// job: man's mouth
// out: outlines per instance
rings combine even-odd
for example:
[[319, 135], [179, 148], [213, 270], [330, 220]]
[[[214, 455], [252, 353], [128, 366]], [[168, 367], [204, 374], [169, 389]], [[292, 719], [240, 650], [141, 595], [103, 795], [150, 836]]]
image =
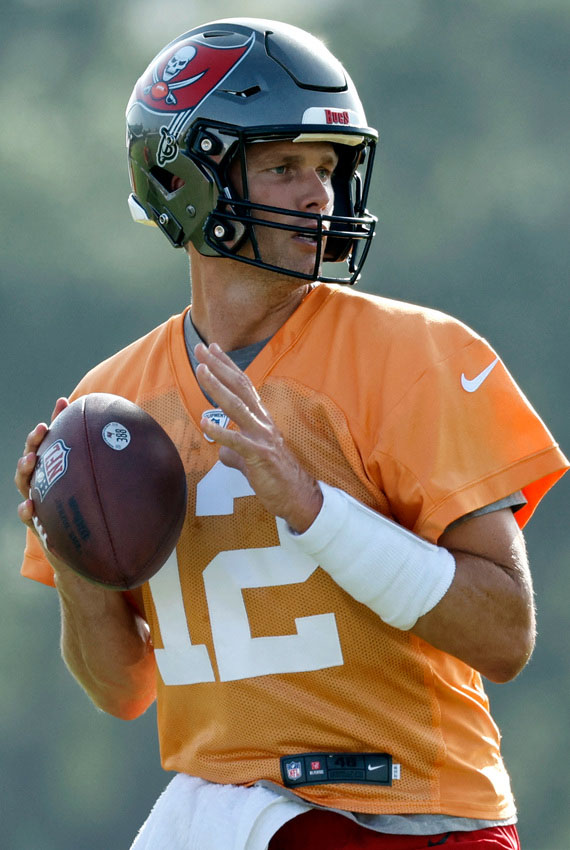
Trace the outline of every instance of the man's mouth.
[[[314, 235], [308, 232], [308, 230], [313, 230], [313, 228], [305, 228], [301, 231], [298, 231], [293, 234], [295, 239], [304, 242], [309, 245], [316, 246], [318, 238], [317, 231], [314, 227]], [[326, 228], [323, 228], [322, 236], [326, 238]]]
[[316, 245], [317, 241], [317, 236], [310, 235], [305, 232], [298, 232], [294, 234], [294, 235], [297, 240], [304, 242], [311, 245]]

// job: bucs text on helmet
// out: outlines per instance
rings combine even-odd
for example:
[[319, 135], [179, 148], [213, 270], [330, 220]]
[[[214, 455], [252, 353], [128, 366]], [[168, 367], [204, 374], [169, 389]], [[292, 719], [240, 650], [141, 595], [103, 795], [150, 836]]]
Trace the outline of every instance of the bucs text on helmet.
[[[315, 280], [353, 284], [358, 277], [373, 237], [376, 218], [365, 209], [378, 133], [367, 126], [363, 108], [352, 81], [340, 63], [319, 40], [294, 26], [272, 21], [236, 17], [202, 25], [178, 37], [159, 53], [136, 83], [127, 107], [127, 144], [132, 192], [129, 204], [134, 220], [158, 226], [176, 248], [191, 242], [202, 255], [227, 257], [277, 272]], [[332, 215], [315, 214], [256, 204], [248, 200], [246, 153], [249, 143], [286, 139], [294, 142], [325, 141], [334, 144], [339, 161], [332, 178], [335, 200]], [[263, 261], [254, 231], [260, 226], [294, 230], [318, 238], [313, 273], [304, 274]], [[322, 262], [347, 261], [348, 275], [325, 276], [322, 271]], [[242, 183], [239, 193], [228, 178], [229, 165], [237, 156], [241, 161]], [[254, 257], [241, 254], [240, 249], [250, 239]], [[263, 220], [263, 213], [279, 214], [280, 222]], [[296, 224], [285, 224], [288, 215], [295, 218]], [[306, 228], [299, 228], [299, 219], [306, 218]]]

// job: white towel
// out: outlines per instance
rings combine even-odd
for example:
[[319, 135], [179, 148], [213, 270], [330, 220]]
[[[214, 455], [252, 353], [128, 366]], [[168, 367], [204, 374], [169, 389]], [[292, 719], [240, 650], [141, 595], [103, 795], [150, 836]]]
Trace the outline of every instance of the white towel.
[[183, 774], [177, 774], [158, 799], [132, 845], [130, 850], [266, 850], [270, 839], [282, 825], [295, 816], [309, 810], [309, 806], [302, 802], [283, 797], [267, 788], [258, 786], [248, 787], [215, 784]]

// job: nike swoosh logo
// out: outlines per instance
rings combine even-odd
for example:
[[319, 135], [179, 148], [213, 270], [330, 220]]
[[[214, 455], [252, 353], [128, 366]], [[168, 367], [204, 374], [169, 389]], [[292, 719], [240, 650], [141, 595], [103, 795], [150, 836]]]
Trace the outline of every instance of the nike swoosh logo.
[[383, 764], [374, 766], [369, 764], [367, 766], [367, 770], [369, 771], [373, 771], [384, 768], [387, 766]]
[[499, 357], [497, 356], [494, 361], [481, 372], [473, 379], [468, 379], [463, 372], [461, 375], [461, 385], [465, 391], [472, 393], [476, 391], [486, 379], [499, 361]]

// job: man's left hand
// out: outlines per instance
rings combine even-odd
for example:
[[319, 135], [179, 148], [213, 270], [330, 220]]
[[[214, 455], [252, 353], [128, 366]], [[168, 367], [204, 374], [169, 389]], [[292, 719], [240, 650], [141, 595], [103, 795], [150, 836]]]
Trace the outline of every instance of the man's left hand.
[[318, 482], [305, 470], [287, 446], [281, 433], [263, 405], [255, 388], [247, 375], [214, 343], [208, 346], [200, 343], [195, 347], [195, 354], [199, 362], [196, 373], [199, 384], [232, 421], [234, 427], [225, 428], [205, 418], [200, 423], [203, 432], [220, 446], [220, 459], [224, 465], [241, 470], [264, 506], [269, 512], [284, 519], [292, 529], [300, 533], [306, 531], [319, 513], [323, 498]]

